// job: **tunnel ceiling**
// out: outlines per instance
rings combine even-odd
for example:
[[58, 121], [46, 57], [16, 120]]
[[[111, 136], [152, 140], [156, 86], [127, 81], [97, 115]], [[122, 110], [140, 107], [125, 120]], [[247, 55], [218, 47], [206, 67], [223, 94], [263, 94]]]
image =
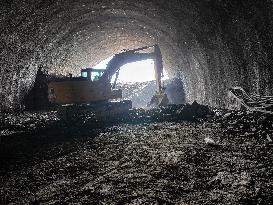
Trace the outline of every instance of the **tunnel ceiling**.
[[1, 95], [1, 109], [12, 109], [18, 107], [23, 97], [32, 86], [38, 68], [50, 73], [62, 74], [73, 73], [77, 75], [82, 67], [93, 66], [110, 56], [124, 49], [136, 48], [147, 45], [159, 44], [162, 51], [164, 64], [169, 75], [173, 77], [180, 77], [183, 81], [188, 103], [195, 100], [199, 102], [216, 106], [225, 106], [227, 102], [227, 89], [233, 86], [243, 86], [249, 90], [262, 94], [273, 94], [271, 79], [273, 75], [272, 66], [273, 8], [271, 0], [262, 1], [200, 0], [108, 0], [15, 0], [11, 1], [2, 1], [0, 7], [0, 23], [1, 35], [0, 39]]

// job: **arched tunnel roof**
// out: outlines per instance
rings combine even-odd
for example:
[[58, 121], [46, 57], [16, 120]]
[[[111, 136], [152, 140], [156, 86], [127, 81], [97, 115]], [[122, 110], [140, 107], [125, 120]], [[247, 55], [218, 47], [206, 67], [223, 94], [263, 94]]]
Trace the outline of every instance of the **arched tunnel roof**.
[[110, 56], [124, 49], [131, 49], [148, 45], [159, 44], [162, 52], [164, 65], [169, 75], [173, 77], [180, 77], [183, 81], [188, 103], [196, 100], [201, 103], [213, 105], [225, 105], [228, 88], [239, 85], [261, 94], [272, 94], [272, 65], [273, 11], [272, 0], [262, 1], [198, 0], [140, 0], [136, 1], [126, 0], [54, 0], [14, 0], [12, 1], [3, 1], [0, 6], [1, 52], [0, 56], [1, 78], [1, 108], [12, 108], [19, 105], [22, 98], [32, 85], [39, 67], [48, 72], [63, 74], [71, 73], [78, 74], [80, 68], [93, 66]]

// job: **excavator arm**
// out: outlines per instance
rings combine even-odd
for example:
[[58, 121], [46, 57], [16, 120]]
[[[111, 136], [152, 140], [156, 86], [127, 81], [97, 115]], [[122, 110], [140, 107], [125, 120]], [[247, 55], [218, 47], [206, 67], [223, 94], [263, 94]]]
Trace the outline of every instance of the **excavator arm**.
[[[156, 81], [157, 87], [158, 92], [162, 92], [162, 86], [161, 79], [163, 72], [163, 68], [162, 57], [160, 49], [158, 45], [153, 45], [155, 46], [147, 46], [140, 48], [139, 48], [132, 50], [128, 50], [121, 53], [115, 55], [109, 62], [101, 78], [102, 81], [108, 82], [110, 81], [112, 76], [124, 65], [128, 63], [130, 63], [138, 61], [150, 59], [154, 60], [155, 77]], [[148, 53], [140, 53], [138, 52], [146, 49], [150, 48], [153, 47], [155, 51]]]
[[129, 53], [125, 52], [125, 53], [116, 54], [109, 62], [100, 80], [109, 81], [112, 76], [124, 65], [128, 63], [130, 63], [143, 60], [152, 59], [153, 59], [153, 54], [147, 53]]
[[[154, 95], [151, 100], [148, 104], [148, 106], [158, 106], [167, 105], [169, 101], [163, 87], [162, 86], [162, 81], [163, 68], [162, 55], [160, 49], [158, 45], [155, 45], [151, 46], [147, 46], [140, 48], [139, 48], [132, 50], [128, 50], [121, 53], [115, 55], [109, 62], [100, 80], [103, 82], [110, 82], [111, 78], [120, 68], [122, 66], [128, 63], [144, 60], [150, 59], [154, 60], [155, 78], [156, 79], [157, 91]], [[154, 47], [154, 51], [149, 53], [140, 53], [139, 51], [145, 50]], [[116, 83], [116, 79], [114, 85], [114, 87]]]

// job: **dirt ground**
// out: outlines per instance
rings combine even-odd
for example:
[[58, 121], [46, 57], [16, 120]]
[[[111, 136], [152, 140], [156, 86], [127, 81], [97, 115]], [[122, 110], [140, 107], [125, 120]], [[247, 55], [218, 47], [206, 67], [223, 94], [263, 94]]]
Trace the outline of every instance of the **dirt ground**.
[[273, 204], [273, 153], [271, 144], [254, 136], [247, 136], [231, 133], [226, 133], [218, 123], [162, 122], [157, 123], [131, 124], [124, 124], [103, 129], [92, 130], [89, 134], [82, 136], [70, 136], [66, 138], [48, 140], [47, 136], [40, 135], [34, 137], [38, 139], [34, 141], [32, 136], [17, 144], [13, 143], [9, 145], [3, 139], [1, 144], [0, 187], [0, 204], [14, 203], [41, 204], [178, 204], [186, 205], [195, 204]]

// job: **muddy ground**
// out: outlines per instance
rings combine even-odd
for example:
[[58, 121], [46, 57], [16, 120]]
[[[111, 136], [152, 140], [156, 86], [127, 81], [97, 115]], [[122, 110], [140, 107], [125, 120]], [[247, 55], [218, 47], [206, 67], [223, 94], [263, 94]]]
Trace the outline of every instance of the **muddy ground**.
[[18, 119], [10, 117], [9, 127], [13, 127], [13, 131], [2, 125], [1, 135], [0, 166], [0, 204], [19, 203], [33, 204], [159, 204], [273, 204], [273, 178], [272, 123], [267, 116], [262, 116], [258, 113], [230, 112], [216, 112], [215, 117], [201, 120], [157, 120], [132, 121], [128, 123], [117, 124], [95, 129], [87, 126], [71, 129], [72, 125], [53, 124], [58, 121], [54, 114], [39, 115], [31, 114], [18, 125]]

